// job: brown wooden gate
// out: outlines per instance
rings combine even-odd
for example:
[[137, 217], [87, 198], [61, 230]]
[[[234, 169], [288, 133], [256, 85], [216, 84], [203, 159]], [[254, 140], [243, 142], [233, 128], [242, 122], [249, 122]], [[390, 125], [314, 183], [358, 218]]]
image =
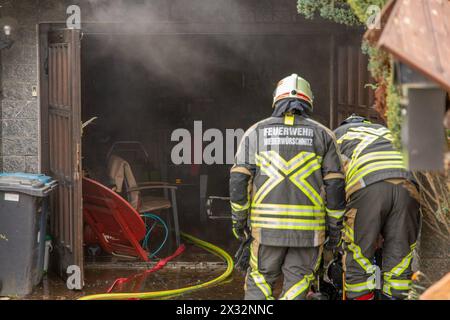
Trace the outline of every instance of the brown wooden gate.
[[[63, 278], [67, 278], [67, 268], [73, 265], [79, 267], [81, 272], [81, 284], [83, 284], [83, 238], [81, 166], [81, 116], [80, 31], [64, 29], [52, 31], [49, 27], [41, 29], [40, 35], [41, 45], [40, 51], [41, 59], [41, 89], [42, 153], [43, 170], [59, 181], [59, 186], [52, 199], [51, 231], [54, 241], [54, 252], [52, 258], [52, 264], [54, 268]], [[43, 39], [46, 43], [42, 43]]]
[[374, 97], [373, 90], [365, 85], [375, 82], [371, 78], [368, 69], [368, 59], [366, 55], [362, 53], [360, 39], [358, 38], [356, 43], [342, 43], [337, 46], [337, 111], [337, 121], [336, 126], [353, 113], [366, 117], [375, 122], [382, 122], [381, 118], [374, 108]]

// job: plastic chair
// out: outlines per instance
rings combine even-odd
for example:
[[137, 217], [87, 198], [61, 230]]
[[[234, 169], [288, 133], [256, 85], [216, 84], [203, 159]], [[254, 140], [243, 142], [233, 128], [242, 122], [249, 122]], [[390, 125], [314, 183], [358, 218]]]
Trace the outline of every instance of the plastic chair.
[[[173, 218], [176, 242], [178, 247], [180, 244], [180, 237], [178, 215], [176, 196], [176, 186], [165, 182], [143, 182], [138, 184], [133, 173], [133, 171], [129, 163], [122, 158], [116, 155], [110, 155], [108, 163], [108, 174], [114, 187], [114, 191], [118, 193], [123, 193], [130, 203], [132, 207], [142, 214], [164, 210], [172, 209], [172, 214]], [[143, 195], [143, 191], [148, 191], [150, 190], [160, 190], [164, 191], [164, 197], [158, 196]], [[168, 195], [170, 192], [170, 199]]]

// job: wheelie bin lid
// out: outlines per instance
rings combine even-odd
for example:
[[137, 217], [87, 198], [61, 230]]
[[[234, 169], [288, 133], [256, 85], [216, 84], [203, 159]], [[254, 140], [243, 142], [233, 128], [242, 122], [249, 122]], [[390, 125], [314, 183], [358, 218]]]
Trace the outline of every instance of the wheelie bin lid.
[[42, 174], [13, 173], [0, 173], [0, 192], [12, 192], [26, 194], [32, 196], [41, 197], [45, 197], [51, 193], [55, 189], [57, 185], [57, 181], [50, 177]]

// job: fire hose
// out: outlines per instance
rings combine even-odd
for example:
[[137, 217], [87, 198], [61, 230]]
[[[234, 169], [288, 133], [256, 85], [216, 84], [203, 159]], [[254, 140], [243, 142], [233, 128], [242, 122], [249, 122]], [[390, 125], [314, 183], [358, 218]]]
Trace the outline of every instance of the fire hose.
[[150, 299], [178, 296], [185, 293], [194, 291], [218, 284], [227, 279], [233, 273], [234, 263], [232, 257], [224, 250], [208, 242], [199, 239], [191, 235], [184, 233], [180, 233], [183, 239], [194, 244], [196, 246], [224, 259], [227, 264], [227, 267], [224, 273], [212, 280], [199, 284], [177, 289], [150, 292], [134, 293], [110, 293], [90, 295], [81, 298], [78, 300], [111, 300]]

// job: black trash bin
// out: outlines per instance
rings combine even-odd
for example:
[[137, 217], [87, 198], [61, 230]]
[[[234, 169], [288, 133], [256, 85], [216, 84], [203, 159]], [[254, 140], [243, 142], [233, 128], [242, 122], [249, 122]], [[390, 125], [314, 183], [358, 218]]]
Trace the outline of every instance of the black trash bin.
[[0, 296], [24, 296], [31, 293], [34, 286], [40, 283], [43, 273], [47, 217], [48, 213], [48, 196], [57, 187], [57, 182], [49, 176], [18, 173], [8, 174], [3, 172], [0, 176]]

